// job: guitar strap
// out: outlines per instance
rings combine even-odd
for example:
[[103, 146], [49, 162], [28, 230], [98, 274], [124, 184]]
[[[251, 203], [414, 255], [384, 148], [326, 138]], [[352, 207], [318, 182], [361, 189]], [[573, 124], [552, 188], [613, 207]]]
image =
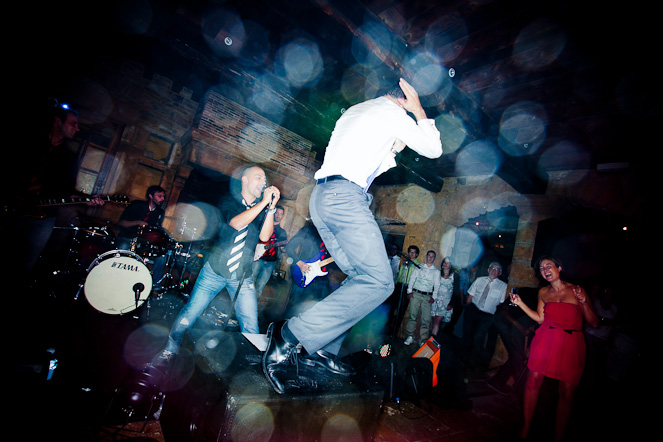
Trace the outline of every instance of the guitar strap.
[[[320, 261], [323, 261], [327, 256], [327, 250], [325, 245], [322, 239], [319, 246], [321, 254]], [[320, 269], [324, 272], [325, 270], [326, 272], [326, 266], [325, 266]]]

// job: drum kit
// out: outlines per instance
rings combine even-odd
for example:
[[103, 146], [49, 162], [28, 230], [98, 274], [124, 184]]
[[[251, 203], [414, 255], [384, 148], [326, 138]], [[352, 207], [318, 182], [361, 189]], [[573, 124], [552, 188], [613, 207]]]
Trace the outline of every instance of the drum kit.
[[[74, 232], [65, 262], [65, 268], [83, 271], [84, 275], [74, 299], [78, 300], [82, 291], [89, 305], [99, 312], [110, 315], [122, 315], [134, 312], [149, 301], [152, 295], [158, 299], [167, 291], [177, 287], [184, 288], [187, 267], [190, 263], [190, 259], [200, 257], [192, 251], [195, 241], [182, 242], [176, 241], [162, 228], [145, 226], [139, 230], [137, 236], [132, 239], [128, 249], [117, 248], [115, 237], [105, 224], [101, 227], [63, 227]], [[158, 258], [165, 259], [165, 266], [162, 277], [157, 281], [153, 280], [153, 266]], [[191, 238], [195, 238], [195, 228], [192, 232]]]

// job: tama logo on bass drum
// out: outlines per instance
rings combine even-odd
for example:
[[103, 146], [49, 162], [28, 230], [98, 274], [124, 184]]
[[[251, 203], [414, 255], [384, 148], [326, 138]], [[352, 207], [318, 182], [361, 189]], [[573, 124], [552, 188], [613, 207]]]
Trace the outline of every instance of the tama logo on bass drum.
[[111, 268], [113, 268], [121, 270], [126, 270], [136, 272], [140, 272], [140, 267], [137, 265], [122, 262], [116, 261], [115, 261], [111, 264]]

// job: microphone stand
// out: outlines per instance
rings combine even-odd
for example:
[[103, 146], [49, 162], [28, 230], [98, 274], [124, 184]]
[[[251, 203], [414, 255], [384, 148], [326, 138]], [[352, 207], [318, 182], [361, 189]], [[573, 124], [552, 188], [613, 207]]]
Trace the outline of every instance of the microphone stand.
[[[135, 296], [135, 309], [137, 310], [139, 306], [140, 296], [141, 293], [145, 288], [144, 284], [140, 283], [136, 283], [133, 287], [133, 289]], [[149, 308], [148, 310], [148, 317], [149, 315]]]
[[[399, 299], [396, 311], [396, 315], [393, 326], [392, 331], [392, 338], [395, 338], [397, 330], [400, 326], [400, 312], [402, 307], [403, 301], [404, 289], [406, 285], [405, 283], [401, 283], [401, 287], [399, 295]], [[400, 252], [397, 254], [406, 259], [403, 264], [404, 266], [408, 267], [411, 265], [415, 265], [418, 269], [421, 266], [415, 263], [415, 262], [410, 260], [408, 256], [405, 255]]]

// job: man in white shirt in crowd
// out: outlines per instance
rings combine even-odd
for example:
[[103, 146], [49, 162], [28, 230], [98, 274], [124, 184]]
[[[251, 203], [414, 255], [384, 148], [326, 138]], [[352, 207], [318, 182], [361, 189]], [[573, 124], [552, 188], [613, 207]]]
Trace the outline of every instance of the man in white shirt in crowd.
[[488, 276], [478, 277], [468, 290], [468, 296], [463, 325], [463, 342], [464, 356], [469, 367], [478, 369], [486, 368], [492, 355], [486, 354], [485, 342], [489, 329], [493, 323], [494, 315], [498, 306], [506, 299], [507, 284], [499, 279], [502, 273], [502, 265], [497, 262], [491, 262], [488, 267]]
[[[350, 375], [354, 369], [338, 359], [337, 355], [350, 328], [381, 304], [394, 291], [394, 281], [381, 232], [369, 207], [373, 197], [367, 191], [374, 178], [396, 165], [395, 157], [406, 145], [424, 157], [437, 158], [442, 154], [441, 139], [434, 120], [427, 117], [415, 89], [402, 78], [398, 85], [381, 96], [355, 105], [346, 110], [337, 122], [330, 139], [322, 166], [315, 174], [316, 184], [309, 202], [311, 218], [332, 257], [347, 277], [341, 286], [309, 309], [285, 321], [270, 324], [267, 331], [268, 344], [263, 357], [263, 370], [270, 385], [280, 394], [297, 381], [297, 368], [300, 363], [335, 374]], [[301, 355], [296, 353], [301, 345]]]
[[419, 336], [419, 344], [421, 345], [428, 339], [430, 334], [431, 314], [431, 306], [436, 300], [440, 284], [441, 274], [440, 269], [434, 266], [434, 262], [436, 258], [436, 252], [429, 250], [426, 255], [426, 259], [425, 263], [414, 270], [409, 280], [407, 297], [410, 299], [409, 308], [409, 319], [406, 328], [406, 332], [407, 336], [404, 343], [406, 345], [412, 344], [416, 330], [417, 318], [421, 314]]

